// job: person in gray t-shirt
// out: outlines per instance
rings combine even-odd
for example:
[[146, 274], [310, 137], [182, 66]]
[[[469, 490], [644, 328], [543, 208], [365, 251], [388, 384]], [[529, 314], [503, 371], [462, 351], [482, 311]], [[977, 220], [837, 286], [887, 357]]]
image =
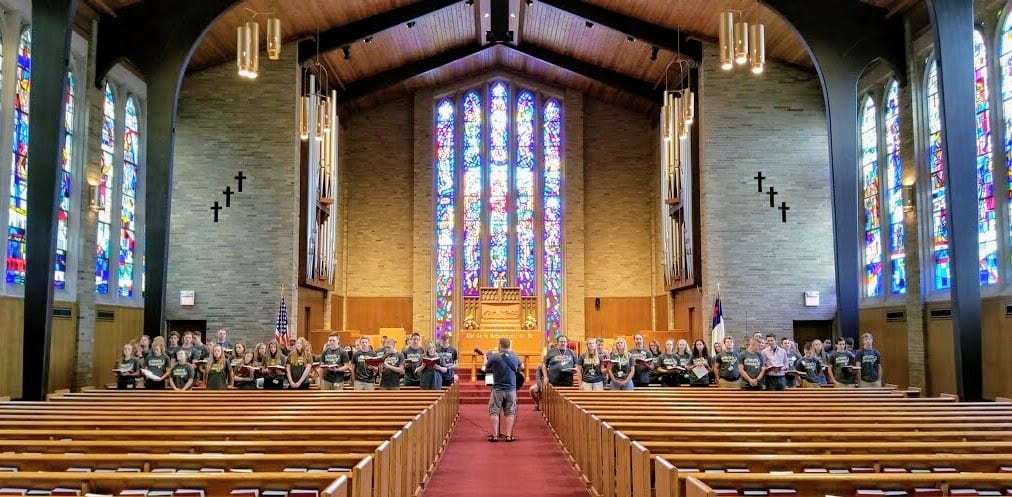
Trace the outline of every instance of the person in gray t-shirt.
[[568, 347], [568, 338], [565, 336], [560, 336], [557, 341], [557, 347], [553, 348], [546, 353], [542, 368], [545, 368], [544, 377], [548, 378], [550, 384], [554, 386], [573, 386], [573, 376], [576, 370], [576, 359], [575, 355]]
[[759, 350], [761, 346], [760, 340], [753, 338], [749, 341], [747, 348], [739, 357], [738, 369], [743, 390], [761, 390], [763, 386], [762, 382], [765, 371], [764, 365], [765, 361]]

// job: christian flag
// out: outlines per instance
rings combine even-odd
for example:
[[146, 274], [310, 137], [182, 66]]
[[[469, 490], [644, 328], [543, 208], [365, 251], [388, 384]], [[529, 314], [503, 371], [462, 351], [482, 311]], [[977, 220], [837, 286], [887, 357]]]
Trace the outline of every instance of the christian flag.
[[284, 295], [282, 294], [276, 322], [275, 340], [280, 345], [286, 347], [290, 345], [289, 341], [288, 318], [288, 313]]
[[722, 342], [725, 336], [724, 323], [721, 301], [718, 293], [716, 297], [713, 309], [712, 322], [712, 329], [711, 336], [712, 342]]

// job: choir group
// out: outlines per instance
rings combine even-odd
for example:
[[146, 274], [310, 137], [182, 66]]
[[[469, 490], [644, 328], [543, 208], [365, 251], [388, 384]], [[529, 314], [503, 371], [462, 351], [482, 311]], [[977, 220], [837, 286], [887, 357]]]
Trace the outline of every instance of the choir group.
[[163, 337], [150, 338], [145, 336], [124, 345], [122, 356], [114, 368], [117, 378], [117, 387], [121, 389], [133, 388], [187, 390], [198, 386], [208, 389], [307, 389], [315, 382], [323, 389], [343, 389], [347, 385], [359, 390], [384, 389], [397, 389], [402, 385], [438, 389], [453, 383], [458, 359], [456, 350], [444, 339], [422, 345], [420, 334], [410, 334], [407, 346], [398, 352], [395, 339], [385, 338], [381, 348], [374, 350], [368, 338], [360, 338], [354, 347], [341, 347], [338, 333], [331, 334], [321, 353], [315, 355], [308, 340], [300, 337], [289, 346], [275, 341], [249, 346], [242, 341], [231, 342], [225, 329], [218, 329], [216, 340], [208, 344], [201, 343], [200, 334], [187, 331], [180, 336], [175, 330], [169, 334], [167, 346]]

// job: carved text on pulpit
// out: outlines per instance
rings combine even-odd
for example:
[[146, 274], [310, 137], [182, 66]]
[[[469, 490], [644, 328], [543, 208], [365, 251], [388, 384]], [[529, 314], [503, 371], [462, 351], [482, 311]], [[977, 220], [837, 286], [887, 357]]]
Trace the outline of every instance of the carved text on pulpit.
[[481, 314], [480, 321], [483, 323], [499, 323], [508, 322], [512, 324], [520, 322], [520, 304], [516, 303], [482, 303], [481, 308]]

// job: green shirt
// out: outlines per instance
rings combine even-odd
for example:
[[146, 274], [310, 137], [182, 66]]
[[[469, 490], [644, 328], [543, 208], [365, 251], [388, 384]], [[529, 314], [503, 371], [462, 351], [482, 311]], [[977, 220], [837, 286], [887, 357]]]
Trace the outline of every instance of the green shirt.
[[227, 389], [231, 373], [231, 369], [228, 361], [223, 360], [218, 362], [208, 363], [207, 370], [206, 389], [211, 390], [222, 390]]
[[187, 382], [194, 378], [195, 372], [193, 367], [189, 364], [182, 364], [182, 363], [174, 366], [171, 371], [171, 376], [176, 388], [183, 388]]

